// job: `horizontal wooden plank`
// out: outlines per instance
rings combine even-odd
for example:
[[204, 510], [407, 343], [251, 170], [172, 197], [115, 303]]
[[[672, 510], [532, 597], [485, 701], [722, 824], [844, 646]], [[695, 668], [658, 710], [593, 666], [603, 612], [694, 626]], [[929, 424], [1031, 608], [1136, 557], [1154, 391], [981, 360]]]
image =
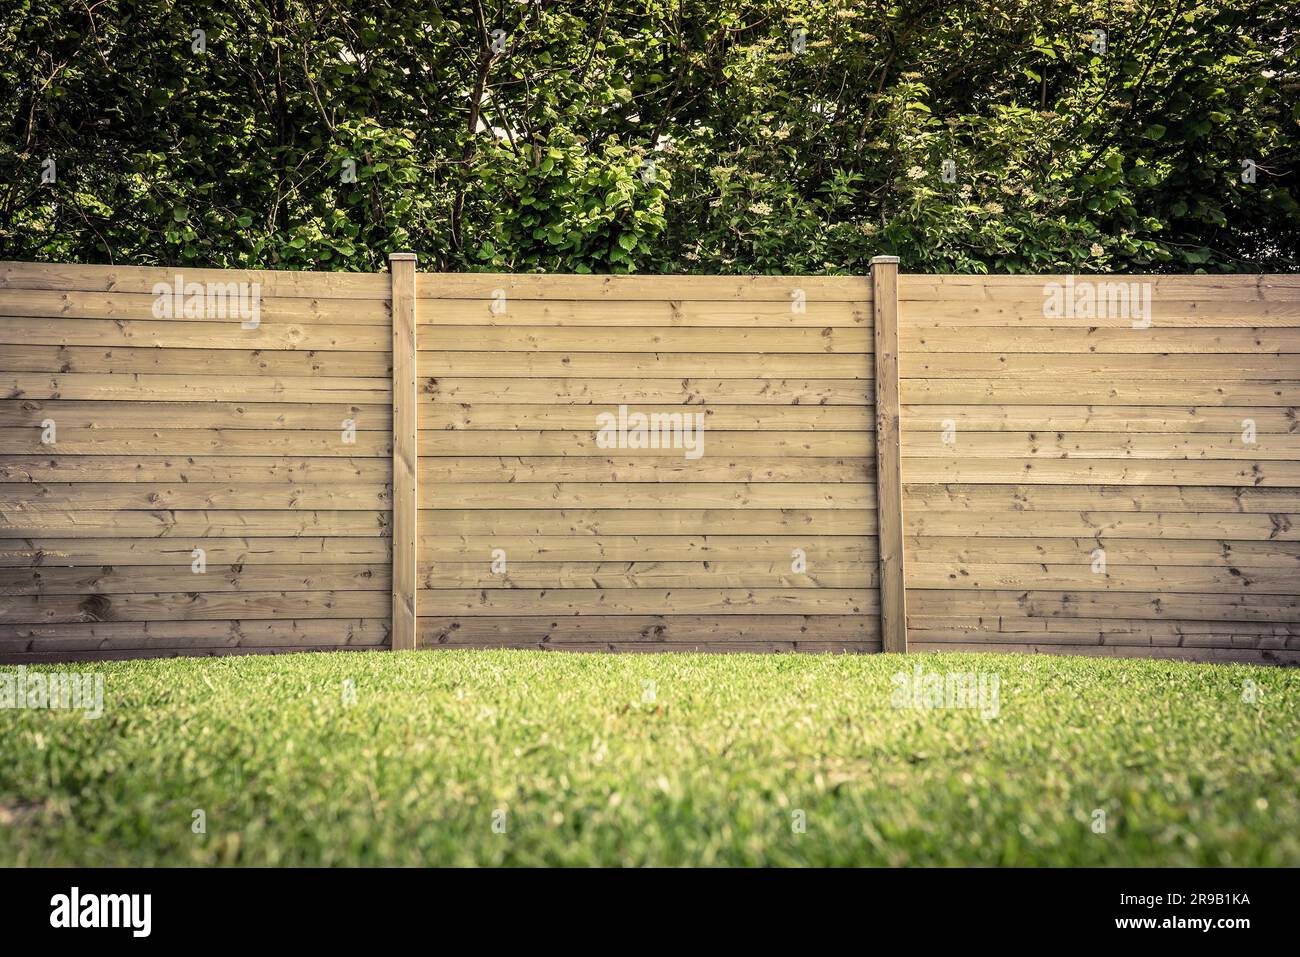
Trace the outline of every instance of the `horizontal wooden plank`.
[[[236, 290], [235, 297], [226, 296], [225, 290], [214, 290], [213, 306], [208, 306], [206, 289], [202, 302], [188, 294], [177, 310], [174, 297], [161, 298], [150, 292], [124, 292], [5, 289], [0, 298], [0, 315], [12, 317], [44, 317], [56, 320], [74, 318], [122, 320], [201, 321], [239, 324], [247, 315], [239, 310], [241, 305], [248, 310], [247, 319], [252, 322], [252, 290]], [[257, 297], [257, 320], [261, 322], [294, 322], [377, 326], [391, 328], [391, 314], [386, 289], [382, 299], [284, 298], [262, 295]]]
[[275, 564], [306, 565], [316, 569], [337, 564], [387, 564], [391, 557], [390, 542], [385, 538], [335, 538], [313, 537], [287, 538], [204, 538], [200, 540], [160, 538], [78, 538], [66, 539], [41, 537], [30, 539], [0, 539], [0, 567], [42, 567], [188, 565], [193, 561], [193, 548], [202, 547], [209, 565], [258, 565]]
[[0, 538], [136, 538], [163, 537], [186, 538], [194, 548], [207, 538], [227, 538], [327, 536], [372, 538], [389, 534], [389, 511], [338, 511], [268, 510], [255, 512], [167, 510], [153, 511], [64, 511], [0, 512]]
[[[562, 378], [624, 380], [630, 375], [674, 379], [755, 379], [810, 378], [866, 381], [873, 374], [870, 360], [864, 355], [775, 353], [642, 352], [548, 352], [438, 351], [428, 348], [434, 344], [426, 337], [419, 341], [423, 347], [417, 359], [421, 376]], [[869, 386], [862, 385], [862, 392], [869, 392]]]
[[1202, 539], [1228, 539], [1252, 541], [1300, 541], [1300, 516], [1257, 514], [1104, 511], [1054, 512], [1046, 523], [1043, 516], [1034, 512], [905, 510], [904, 518], [909, 535], [1025, 537], [1038, 538], [1046, 533], [1056, 537], [1080, 537]]
[[[639, 483], [619, 482], [601, 483], [565, 482], [547, 483], [421, 483], [418, 491], [421, 508], [485, 509], [584, 508], [613, 509], [686, 508], [745, 509], [756, 508], [843, 509], [868, 509], [877, 507], [874, 484], [829, 483]], [[0, 507], [7, 501], [0, 486]]]
[[[1046, 429], [1030, 432], [988, 432], [956, 431], [948, 442], [941, 431], [910, 431], [902, 434], [903, 455], [928, 457], [1007, 456], [1018, 458], [1132, 458], [1230, 460], [1238, 459], [1300, 461], [1300, 432], [1288, 434], [1268, 433], [1256, 436], [1254, 442], [1247, 443], [1241, 434], [1202, 433], [1186, 436], [1172, 434], [1140, 433], [1071, 432], [1050, 430]], [[1188, 484], [1194, 484], [1195, 469], [1188, 468]]]
[[1242, 649], [1123, 646], [1093, 644], [1071, 645], [1048, 643], [1022, 643], [965, 639], [960, 641], [935, 640], [928, 631], [915, 638], [914, 650], [920, 652], [967, 652], [1063, 654], [1113, 658], [1152, 658], [1200, 662], [1274, 664], [1300, 664], [1300, 652]]
[[82, 374], [0, 373], [0, 399], [60, 399], [138, 401], [228, 401], [347, 402], [370, 403], [391, 401], [391, 378], [373, 378], [330, 376], [206, 376], [159, 374]]
[[364, 351], [386, 353], [391, 352], [391, 328], [381, 327], [262, 321], [256, 328], [246, 329], [236, 320], [218, 323], [156, 320], [59, 319], [16, 318], [0, 316], [0, 344], [40, 344], [60, 346], [133, 347], [176, 349], [190, 348], [251, 350]]
[[939, 458], [909, 456], [905, 461], [904, 478], [909, 483], [1028, 484], [1051, 485], [1172, 485], [1184, 483], [1216, 487], [1291, 487], [1300, 485], [1300, 462], [1244, 460], [1203, 461], [1135, 459], [1015, 458], [950, 456]]
[[[798, 378], [792, 379], [751, 378], [747, 379], [706, 378], [664, 379], [642, 378], [489, 378], [440, 376], [421, 379], [421, 392], [439, 402], [483, 404], [548, 404], [564, 403], [613, 406], [636, 403], [755, 405], [831, 405], [868, 406], [874, 403], [871, 379]], [[427, 372], [421, 359], [421, 374]]]
[[421, 617], [418, 621], [419, 647], [435, 647], [450, 644], [491, 646], [523, 641], [563, 646], [596, 642], [644, 643], [649, 646], [709, 643], [780, 642], [879, 642], [878, 619], [863, 615], [742, 615], [713, 616], [671, 615], [589, 615], [553, 618], [531, 616], [461, 617]]
[[1043, 590], [1137, 592], [1150, 596], [1174, 591], [1183, 593], [1291, 595], [1297, 593], [1297, 568], [1209, 567], [1119, 564], [1108, 560], [1105, 573], [1093, 573], [1090, 555], [1083, 555], [1073, 564], [953, 564], [909, 560], [906, 571], [908, 589]]
[[670, 275], [666, 276], [467, 273], [418, 273], [417, 278], [417, 299], [460, 299], [492, 301], [505, 297], [506, 301], [529, 299], [595, 300], [616, 302], [629, 300], [774, 301], [790, 304], [800, 291], [808, 302], [845, 301], [867, 303], [871, 301], [870, 278], [861, 276], [769, 276], [757, 275], [711, 276]]
[[[1208, 327], [1182, 328], [1155, 324], [1148, 329], [1085, 327], [1074, 324], [1037, 328], [1020, 323], [1013, 327], [975, 326], [965, 322], [965, 311], [950, 325], [942, 325], [943, 319], [923, 320], [908, 317], [905, 310], [900, 333], [902, 356], [918, 359], [954, 354], [991, 356], [998, 355], [1035, 354], [1040, 362], [1053, 364], [1065, 354], [1127, 355], [1135, 359], [1204, 354], [1243, 354], [1259, 356], [1300, 353], [1300, 328], [1263, 327], [1220, 328]], [[1300, 327], [1300, 304], [1296, 304], [1294, 325]]]
[[[43, 455], [57, 452], [62, 455], [251, 455], [262, 456], [278, 454], [297, 456], [387, 457], [391, 455], [391, 436], [388, 432], [357, 431], [352, 442], [344, 442], [342, 430], [318, 431], [289, 430], [205, 429], [151, 429], [58, 427], [55, 444], [42, 443], [42, 430], [38, 428], [0, 428], [0, 454], [25, 455]], [[477, 433], [425, 433], [433, 435]]]
[[[826, 563], [869, 563], [878, 559], [878, 547], [874, 536], [834, 537], [807, 535], [599, 535], [560, 535], [476, 534], [471, 532], [457, 535], [444, 533], [421, 536], [418, 549], [422, 561], [491, 562], [494, 550], [503, 550], [509, 562], [688, 562], [749, 560], [790, 565], [799, 550], [807, 567], [814, 575]], [[5, 551], [0, 547], [0, 561], [4, 561]]]
[[[493, 573], [491, 559], [474, 562], [420, 562], [419, 581], [422, 588], [536, 589], [703, 588], [876, 588], [878, 575], [874, 566], [856, 562], [825, 562], [801, 574], [791, 571], [791, 560], [769, 561], [749, 559], [659, 562], [649, 561], [555, 562], [507, 561], [505, 573]], [[0, 594], [4, 594], [5, 571], [0, 569]], [[30, 570], [16, 573], [31, 576]]]
[[71, 455], [50, 453], [39, 455], [0, 455], [0, 482], [149, 482], [153, 483], [224, 482], [261, 484], [290, 483], [305, 485], [317, 483], [388, 483], [391, 479], [391, 462], [373, 458], [262, 456], [112, 455]]
[[1240, 563], [1248, 566], [1291, 569], [1300, 574], [1300, 541], [1253, 541], [1052, 537], [1051, 529], [1044, 529], [1043, 537], [1024, 537], [914, 536], [906, 540], [907, 554], [919, 562], [956, 564], [965, 563], [1028, 564], [1091, 562], [1093, 550], [1104, 548], [1108, 563], [1146, 565], [1179, 565], [1233, 567]]
[[247, 592], [288, 591], [391, 591], [390, 568], [387, 564], [333, 565], [314, 566], [263, 564], [245, 566], [208, 563], [204, 573], [194, 573], [188, 556], [182, 565], [85, 568], [0, 568], [0, 597], [27, 595], [110, 595], [159, 592], [205, 593], [239, 591]]
[[386, 273], [361, 273], [214, 269], [115, 265], [110, 266], [58, 264], [0, 261], [0, 290], [69, 290], [152, 294], [157, 283], [174, 283], [178, 273], [185, 283], [258, 283], [262, 295], [270, 297], [370, 299], [388, 300], [390, 296], [390, 280]]
[[[538, 405], [518, 404], [452, 404], [425, 401], [419, 407], [419, 428], [434, 430], [492, 430], [557, 431], [590, 428], [595, 413], [591, 407], [567, 404]], [[863, 432], [874, 431], [874, 417], [869, 407], [837, 406], [787, 406], [765, 407], [714, 405], [696, 410], [704, 413], [706, 429], [728, 431], [775, 431], [794, 430]], [[648, 415], [690, 411], [679, 405], [637, 405], [636, 410]], [[3, 403], [0, 403], [0, 422], [4, 422]]]
[[1049, 423], [1052, 430], [1072, 431], [1186, 433], [1214, 432], [1241, 435], [1245, 419], [1253, 420], [1257, 433], [1300, 433], [1300, 408], [1245, 406], [1174, 407], [1158, 405], [955, 405], [913, 405], [901, 407], [902, 424], [905, 431], [942, 431], [948, 419], [959, 431], [1034, 431]]
[[[926, 616], [958, 615], [1051, 617], [1193, 619], [1205, 621], [1300, 622], [1300, 595], [1228, 594], [1187, 594], [1163, 591], [1158, 594], [1043, 590], [1025, 591], [1007, 591], [909, 588], [909, 613]], [[824, 590], [809, 590], [805, 594], [822, 595]]]
[[1124, 644], [1265, 647], [1291, 647], [1300, 637], [1300, 624], [1288, 622], [1232, 621], [1210, 621], [1140, 618], [1034, 617], [1013, 615], [997, 618], [963, 615], [936, 616], [919, 614], [912, 618], [912, 623], [921, 630], [964, 632], [972, 636], [993, 635], [1010, 640], [1018, 639], [1069, 642], [1081, 640], [1116, 641]]
[[1162, 380], [1182, 380], [1199, 381], [1207, 377], [1232, 381], [1300, 379], [1300, 355], [1091, 355], [954, 352], [920, 354], [903, 352], [900, 358], [900, 376], [904, 379], [981, 379], [998, 378], [1011, 381], [1051, 378], [1066, 380], [1156, 380], [1148, 383], [1154, 391]]
[[1191, 513], [1236, 512], [1261, 514], [1280, 513], [1300, 513], [1300, 488], [1208, 488], [1176, 486], [1127, 487], [1123, 486], [1043, 486], [1010, 484], [968, 486], [937, 484], [908, 484], [904, 490], [904, 508], [924, 510], [971, 509], [989, 511], [1001, 508], [1010, 511], [1084, 511], [1089, 510]]
[[[311, 618], [380, 618], [391, 605], [391, 592], [385, 591], [341, 591], [181, 593], [14, 596], [0, 603], [0, 622], [21, 624], [102, 621], [149, 621]], [[808, 589], [798, 594], [820, 595], [822, 591]]]
[[[880, 641], [773, 641], [767, 640], [739, 641], [725, 640], [661, 645], [640, 641], [605, 640], [557, 645], [545, 642], [505, 642], [498, 647], [566, 653], [661, 654], [691, 653], [722, 654], [851, 654], [878, 653], [881, 649]], [[434, 650], [444, 651], [476, 649], [482, 646], [475, 643], [447, 643], [436, 645]]]
[[699, 534], [752, 535], [866, 536], [876, 534], [876, 510], [730, 509], [665, 509], [466, 510], [462, 509], [425, 509], [420, 512], [420, 532], [421, 536], [448, 535], [647, 535]]
[[372, 510], [391, 507], [391, 488], [384, 484], [351, 484], [331, 483], [314, 485], [190, 483], [172, 485], [115, 482], [111, 483], [22, 483], [0, 484], [0, 510], [15, 514], [26, 511], [87, 510], [227, 509], [251, 512], [269, 509], [295, 509]]
[[[1231, 650], [1240, 652], [1277, 650], [1282, 651], [1300, 651], [1300, 643], [1288, 638], [1271, 639], [1246, 636], [1218, 635], [1197, 636], [1199, 640], [1181, 639], [1147, 640], [1127, 632], [1112, 634], [1103, 625], [1100, 631], [1085, 635], [1069, 635], [1047, 634], [1038, 635], [997, 632], [972, 632], [942, 627], [916, 629], [918, 642], [932, 644], [972, 641], [991, 641], [1009, 644], [1029, 644], [1042, 645], [1046, 651], [1053, 646], [1076, 646], [1146, 648], [1155, 656], [1160, 650], [1179, 649], [1192, 653], [1199, 649]], [[949, 650], [939, 647], [934, 650]]]
[[[869, 301], [803, 301], [803, 309], [795, 299], [738, 301], [716, 300], [623, 300], [619, 301], [544, 299], [491, 298], [428, 300], [418, 303], [418, 321], [432, 327], [448, 325], [602, 327], [739, 328], [743, 329], [821, 327], [871, 328], [872, 317]], [[439, 339], [443, 333], [433, 328], [421, 333], [421, 338]]]
[[870, 328], [764, 328], [558, 327], [459, 325], [427, 330], [421, 337], [422, 348], [442, 352], [488, 351], [504, 354], [515, 353], [686, 354], [853, 354], [864, 355], [872, 352], [872, 332]]
[[69, 662], [116, 661], [189, 657], [228, 657], [250, 655], [293, 654], [316, 650], [368, 652], [381, 649], [368, 646], [351, 646], [323, 645], [319, 647], [296, 645], [273, 646], [267, 645], [253, 649], [237, 647], [145, 649], [105, 649], [65, 652], [0, 653], [0, 663], [11, 664], [57, 664]]
[[901, 381], [903, 405], [964, 404], [1021, 405], [1090, 405], [1251, 406], [1275, 407], [1300, 405], [1300, 380], [1234, 382], [1215, 379], [1194, 382], [1148, 381], [1071, 381], [1067, 387], [1049, 376], [1041, 380], [961, 379], [929, 379], [911, 378]]
[[[963, 313], [978, 304], [1022, 302], [1041, 308], [1046, 296], [1045, 287], [1053, 283], [1064, 285], [1072, 280], [1077, 288], [1089, 283], [1095, 290], [1106, 283], [1138, 284], [1149, 287], [1151, 302], [1179, 302], [1196, 305], [1205, 312], [1236, 308], [1239, 304], [1257, 302], [1295, 303], [1300, 300], [1300, 282], [1292, 275], [1249, 274], [1204, 276], [1159, 274], [1147, 275], [903, 275], [899, 276], [899, 298], [904, 301], [960, 304]], [[914, 309], [910, 304], [903, 312], [908, 313]]]
[[671, 607], [674, 614], [703, 615], [797, 614], [802, 615], [869, 615], [878, 611], [875, 589], [827, 588], [772, 588], [682, 588], [670, 590], [655, 588], [561, 589], [421, 589], [418, 599], [420, 610], [430, 617], [550, 615], [656, 615]]
[[421, 483], [468, 482], [626, 482], [630, 483], [759, 482], [835, 482], [858, 483], [874, 482], [875, 461], [865, 457], [763, 456], [707, 456], [694, 460], [639, 456], [630, 450], [604, 456], [545, 456], [533, 457], [441, 456], [420, 458], [419, 473]]
[[[419, 434], [419, 455], [424, 456], [590, 456], [605, 453], [652, 458], [674, 458], [695, 462], [707, 457], [742, 456], [868, 457], [874, 453], [874, 434], [857, 434], [845, 432], [733, 432], [705, 430], [694, 434], [692, 441], [703, 452], [691, 460], [686, 457], [686, 448], [607, 449], [599, 447], [597, 430], [594, 421], [590, 430], [530, 432], [520, 431], [424, 431]], [[0, 436], [0, 451], [8, 451], [4, 439]]]
[[200, 387], [212, 384], [209, 378], [219, 376], [356, 377], [391, 378], [391, 357], [387, 353], [377, 352], [186, 348], [174, 349], [8, 344], [0, 355], [0, 370], [16, 373], [39, 372], [69, 374], [113, 373], [117, 374], [148, 373], [170, 376], [203, 376], [198, 381]]
[[27, 400], [0, 400], [0, 428], [39, 428], [44, 420], [53, 419], [59, 428], [85, 429], [144, 428], [159, 430], [222, 428], [228, 429], [342, 431], [343, 423], [349, 420], [357, 431], [389, 431], [391, 427], [391, 406], [378, 404], [335, 403], [207, 402], [100, 402], [88, 400]]
[[21, 652], [56, 654], [83, 651], [142, 651], [148, 655], [181, 651], [202, 652], [217, 649], [259, 651], [269, 648], [386, 648], [389, 642], [388, 621], [381, 619], [307, 619], [219, 621], [73, 622], [54, 624], [0, 624], [0, 656]]
[[1089, 315], [1087, 307], [1077, 303], [1073, 311], [1067, 307], [1057, 311], [1048, 297], [975, 301], [959, 299], [905, 301], [900, 306], [901, 321], [908, 330], [989, 329], [1034, 329], [1071, 328], [1085, 332], [1094, 329], [1115, 329], [1135, 334], [1160, 335], [1156, 330], [1188, 329], [1291, 328], [1300, 324], [1300, 301], [1197, 300], [1152, 298], [1149, 308], [1130, 294], [1128, 311], [1120, 297], [1113, 308], [1107, 299], [1105, 306]]

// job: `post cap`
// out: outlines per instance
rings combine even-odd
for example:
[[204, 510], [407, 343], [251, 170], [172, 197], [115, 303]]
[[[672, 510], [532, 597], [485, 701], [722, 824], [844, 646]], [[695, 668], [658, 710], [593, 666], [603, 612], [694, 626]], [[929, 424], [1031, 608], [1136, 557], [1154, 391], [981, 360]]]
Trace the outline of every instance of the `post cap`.
[[882, 255], [873, 257], [870, 261], [870, 265], [883, 264], [898, 264], [901, 259], [897, 256]]
[[406, 261], [416, 262], [418, 258], [416, 253], [411, 252], [396, 252], [389, 255], [389, 262]]

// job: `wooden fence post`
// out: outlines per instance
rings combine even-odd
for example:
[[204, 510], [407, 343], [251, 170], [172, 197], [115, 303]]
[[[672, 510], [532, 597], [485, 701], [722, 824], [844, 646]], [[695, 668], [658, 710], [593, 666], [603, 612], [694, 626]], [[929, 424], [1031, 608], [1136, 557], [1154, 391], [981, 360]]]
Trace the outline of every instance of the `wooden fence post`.
[[412, 253], [394, 253], [389, 256], [391, 283], [392, 339], [392, 444], [393, 466], [391, 540], [392, 544], [392, 616], [391, 649], [396, 650], [416, 649], [417, 541], [418, 514], [417, 473], [418, 461], [416, 315], [416, 255]]
[[900, 418], [898, 256], [879, 256], [871, 259], [871, 270], [874, 318], [876, 430], [876, 441], [881, 633], [884, 652], [907, 653], [908, 647], [904, 569]]

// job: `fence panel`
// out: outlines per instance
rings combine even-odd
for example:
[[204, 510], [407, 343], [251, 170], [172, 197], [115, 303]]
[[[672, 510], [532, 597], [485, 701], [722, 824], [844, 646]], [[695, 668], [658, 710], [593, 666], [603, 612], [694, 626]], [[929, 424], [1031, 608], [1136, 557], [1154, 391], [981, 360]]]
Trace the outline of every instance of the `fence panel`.
[[900, 279], [903, 444], [911, 643], [914, 649], [1030, 650], [1132, 656], [1296, 662], [1300, 654], [1300, 278], [1285, 276], [1036, 277], [904, 276]]
[[[420, 642], [423, 647], [502, 646], [616, 650], [879, 650], [871, 294], [868, 280], [843, 278], [423, 275], [419, 278], [420, 462]], [[641, 415], [652, 447], [639, 447]]]
[[389, 287], [388, 276], [0, 263], [0, 635], [0, 660], [22, 661], [326, 648], [387, 648], [389, 640], [390, 510], [392, 407]]

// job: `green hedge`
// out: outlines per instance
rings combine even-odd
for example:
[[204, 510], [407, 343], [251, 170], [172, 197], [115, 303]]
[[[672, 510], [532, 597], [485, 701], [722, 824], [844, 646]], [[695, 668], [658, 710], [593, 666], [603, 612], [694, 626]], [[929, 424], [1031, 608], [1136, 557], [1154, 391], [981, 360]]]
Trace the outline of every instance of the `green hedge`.
[[[0, 0], [0, 255], [17, 259], [375, 270], [390, 250], [415, 249], [429, 268], [617, 272], [855, 272], [873, 255], [892, 252], [914, 271], [1289, 271], [1300, 263], [1297, 163], [1300, 153], [1300, 64], [1287, 0], [1204, 2], [929, 2], [625, 0], [396, 3], [252, 2]], [[1245, 160], [1256, 164], [1255, 182], [1242, 182]], [[343, 182], [346, 162], [355, 163], [356, 182]], [[51, 158], [57, 179], [41, 183]]]

